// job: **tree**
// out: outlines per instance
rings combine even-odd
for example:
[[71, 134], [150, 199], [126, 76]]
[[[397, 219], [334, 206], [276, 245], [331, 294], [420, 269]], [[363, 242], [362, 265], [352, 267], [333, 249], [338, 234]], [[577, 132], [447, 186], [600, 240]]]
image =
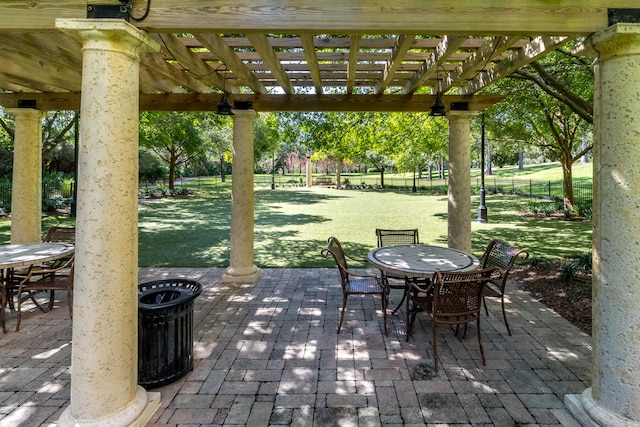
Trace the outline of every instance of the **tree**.
[[[71, 111], [53, 111], [43, 119], [42, 125], [42, 165], [43, 171], [50, 171], [50, 166], [53, 162], [56, 166], [55, 170], [61, 170], [64, 172], [68, 172], [72, 171], [74, 151], [71, 147], [74, 147], [74, 128], [79, 118], [79, 113]], [[3, 174], [10, 174], [12, 167], [12, 154], [14, 146], [15, 128], [14, 121], [6, 116], [0, 115], [0, 128], [4, 132], [0, 132], [0, 145], [2, 149], [7, 150], [7, 157], [11, 159], [4, 170]]]
[[174, 189], [177, 166], [184, 164], [196, 156], [206, 152], [210, 145], [202, 138], [201, 126], [204, 118], [203, 113], [167, 112], [142, 112], [140, 122], [140, 144], [156, 153], [168, 166], [169, 170], [168, 185], [170, 190]]
[[492, 108], [492, 132], [500, 139], [522, 139], [542, 150], [550, 160], [559, 161], [563, 169], [564, 204], [567, 209], [572, 208], [574, 203], [572, 179], [572, 165], [593, 148], [591, 143], [583, 144], [583, 141], [589, 141], [588, 137], [582, 138], [590, 133], [593, 120], [593, 72], [590, 65], [584, 58], [573, 56], [569, 52], [561, 50], [545, 56], [544, 60], [536, 61], [495, 85], [503, 92], [509, 93], [508, 100]]
[[210, 153], [219, 167], [219, 172], [222, 183], [226, 181], [226, 170], [225, 163], [231, 160], [232, 156], [232, 151], [233, 135], [232, 128], [226, 116], [207, 113], [203, 127], [204, 138], [210, 142]]

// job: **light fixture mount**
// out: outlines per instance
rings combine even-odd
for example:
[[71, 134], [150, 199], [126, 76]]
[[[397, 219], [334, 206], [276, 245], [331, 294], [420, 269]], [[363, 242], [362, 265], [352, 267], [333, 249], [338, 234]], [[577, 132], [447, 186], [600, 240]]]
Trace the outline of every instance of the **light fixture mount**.
[[221, 99], [217, 106], [217, 115], [234, 115], [232, 110], [232, 106], [229, 102], [227, 98], [226, 91], [226, 70], [224, 70], [223, 81], [223, 94]]

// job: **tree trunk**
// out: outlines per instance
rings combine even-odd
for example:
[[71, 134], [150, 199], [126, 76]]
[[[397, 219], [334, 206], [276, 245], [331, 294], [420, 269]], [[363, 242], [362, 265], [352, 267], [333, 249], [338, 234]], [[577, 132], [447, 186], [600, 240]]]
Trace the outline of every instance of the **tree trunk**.
[[562, 158], [561, 160], [563, 173], [563, 184], [564, 206], [565, 209], [572, 209], [574, 204], [574, 195], [572, 183], [572, 159], [566, 159]]
[[168, 184], [169, 190], [173, 190], [174, 188], [175, 175], [176, 165], [176, 160], [174, 156], [172, 155], [170, 160], [169, 167], [169, 175]]
[[220, 166], [220, 174], [221, 182], [225, 182], [226, 178], [226, 176], [224, 166], [224, 155], [221, 155], [220, 158], [219, 162]]
[[336, 188], [341, 188], [341, 181], [342, 163], [342, 159], [337, 159], [336, 164]]
[[485, 175], [493, 175], [492, 171], [492, 167], [491, 152], [490, 144], [486, 144], [486, 161], [485, 165], [486, 167], [485, 171]]
[[381, 183], [381, 187], [384, 188], [384, 168], [381, 167], [380, 170]]
[[519, 151], [518, 166], [518, 170], [524, 170], [524, 153], [522, 149], [522, 145], [520, 143], [519, 146]]

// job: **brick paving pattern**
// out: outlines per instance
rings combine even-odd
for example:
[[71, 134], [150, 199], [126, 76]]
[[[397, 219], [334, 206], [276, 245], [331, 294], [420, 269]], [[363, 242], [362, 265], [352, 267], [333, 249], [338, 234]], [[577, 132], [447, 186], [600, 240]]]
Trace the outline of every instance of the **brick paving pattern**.
[[[513, 336], [509, 337], [502, 322], [499, 302], [488, 300], [490, 316], [482, 315], [482, 332], [488, 366], [481, 365], [475, 325], [471, 326], [465, 339], [458, 339], [448, 327], [438, 328], [439, 374], [434, 373], [431, 345], [431, 323], [425, 316], [419, 316], [414, 332], [406, 343], [404, 312], [388, 316], [389, 336], [383, 336], [379, 299], [372, 296], [350, 297], [341, 334], [336, 334], [342, 300], [337, 269], [262, 269], [262, 276], [255, 285], [220, 285], [223, 269], [140, 269], [140, 282], [170, 277], [190, 278], [201, 282], [206, 289], [194, 302], [194, 369], [180, 380], [155, 390], [162, 393], [161, 407], [154, 415], [148, 427], [183, 426], [504, 426], [579, 426], [564, 407], [564, 394], [580, 393], [591, 384], [591, 338], [510, 283], [508, 310]], [[70, 383], [71, 324], [63, 299], [50, 314], [31, 310], [23, 317], [20, 333], [10, 332], [0, 338], [0, 427], [33, 426], [54, 426], [69, 401]], [[8, 329], [15, 325], [15, 314], [7, 313]], [[399, 300], [399, 290], [392, 293], [390, 307]]]

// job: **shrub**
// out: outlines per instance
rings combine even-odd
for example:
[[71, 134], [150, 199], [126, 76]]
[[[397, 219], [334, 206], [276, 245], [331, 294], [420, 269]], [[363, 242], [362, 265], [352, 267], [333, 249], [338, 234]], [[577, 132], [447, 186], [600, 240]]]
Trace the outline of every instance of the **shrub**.
[[573, 206], [578, 216], [584, 217], [588, 219], [592, 219], [593, 212], [592, 211], [592, 201], [587, 201], [583, 202], [577, 203]]
[[592, 270], [592, 252], [591, 251], [581, 254], [576, 257], [576, 261], [577, 267], [584, 271], [589, 272], [593, 271]]
[[560, 276], [560, 280], [567, 282], [574, 278], [575, 274], [577, 270], [577, 264], [573, 262], [564, 262], [561, 266]]
[[545, 262], [545, 258], [544, 258], [539, 255], [531, 255], [524, 263], [528, 264], [532, 267], [536, 267], [543, 264]]

